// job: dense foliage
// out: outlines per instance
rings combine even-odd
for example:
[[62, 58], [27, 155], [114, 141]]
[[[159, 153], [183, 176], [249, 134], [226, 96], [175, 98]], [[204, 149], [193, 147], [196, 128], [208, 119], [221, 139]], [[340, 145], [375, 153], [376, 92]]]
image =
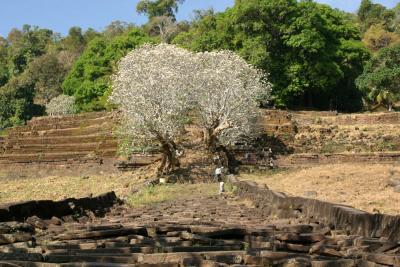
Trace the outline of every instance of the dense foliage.
[[111, 82], [110, 77], [114, 70], [117, 62], [130, 51], [139, 45], [151, 41], [143, 32], [137, 29], [133, 29], [125, 33], [110, 40], [104, 37], [97, 37], [90, 42], [82, 55], [76, 62], [66, 78], [62, 85], [64, 93], [75, 97], [77, 106], [80, 111], [88, 111], [103, 110], [106, 106], [106, 98], [111, 91]]
[[[274, 85], [272, 93], [273, 99], [268, 105], [285, 108], [336, 109], [340, 111], [359, 111], [367, 107], [364, 103], [376, 104], [386, 93], [374, 98], [369, 97], [364, 85], [356, 87], [355, 80], [363, 71], [366, 62], [372, 57], [376, 58], [382, 49], [396, 47], [400, 42], [400, 3], [392, 10], [370, 0], [362, 0], [357, 13], [349, 14], [311, 0], [236, 0], [234, 6], [221, 13], [216, 13], [212, 10], [196, 10], [192, 21], [176, 21], [176, 12], [184, 0], [140, 0], [136, 7], [137, 12], [148, 16], [148, 22], [141, 27], [115, 20], [100, 33], [90, 28], [85, 31], [78, 27], [72, 27], [64, 38], [51, 30], [25, 25], [20, 29], [12, 29], [6, 38], [0, 38], [0, 127], [16, 125], [34, 116], [44, 114], [44, 106], [53, 98], [62, 93], [74, 96], [79, 112], [108, 109], [106, 99], [112, 92], [110, 76], [115, 73], [118, 60], [136, 47], [146, 42], [159, 43], [173, 43], [193, 51], [231, 50], [239, 54], [249, 63], [269, 74], [269, 79]], [[391, 98], [397, 98], [397, 93], [385, 88], [394, 94]], [[265, 105], [264, 99], [259, 99], [260, 106]]]
[[363, 73], [357, 80], [357, 86], [366, 94], [366, 100], [370, 101], [370, 103], [379, 103], [386, 104], [390, 111], [393, 103], [400, 100], [400, 45], [386, 48], [379, 51], [379, 53], [368, 61], [366, 65]]
[[52, 98], [58, 95], [62, 92], [61, 83], [75, 60], [93, 36], [94, 31], [89, 29], [84, 35], [80, 28], [75, 27], [71, 28], [69, 35], [63, 38], [47, 29], [42, 29], [25, 25], [22, 30], [14, 29], [13, 28], [6, 39], [0, 37], [0, 127], [7, 127], [23, 123], [34, 116], [43, 115], [45, 110], [44, 105]]
[[237, 51], [250, 62], [270, 73], [270, 78], [274, 86], [273, 94], [275, 98], [274, 104], [281, 107], [286, 106], [292, 108], [298, 106], [305, 106], [321, 108], [337, 108], [343, 110], [355, 110], [360, 109], [361, 101], [353, 98], [357, 95], [357, 90], [354, 85], [354, 80], [362, 71], [362, 64], [368, 57], [368, 53], [361, 43], [359, 31], [344, 14], [325, 5], [321, 5], [310, 1], [299, 2], [292, 0], [271, 1], [267, 0], [250, 0], [248, 1], [236, 1], [234, 7], [223, 13], [217, 14], [210, 13], [196, 21], [189, 32], [181, 34], [175, 39], [175, 43], [197, 51], [204, 51], [216, 49], [229, 49]]

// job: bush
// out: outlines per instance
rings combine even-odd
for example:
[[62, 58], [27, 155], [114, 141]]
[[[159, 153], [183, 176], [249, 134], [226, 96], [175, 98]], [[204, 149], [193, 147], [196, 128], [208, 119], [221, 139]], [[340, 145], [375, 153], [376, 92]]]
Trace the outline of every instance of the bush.
[[61, 95], [59, 95], [59, 96], [52, 99], [51, 100], [46, 106], [46, 113], [50, 116], [55, 116], [72, 114], [76, 113], [75, 100], [73, 96]]

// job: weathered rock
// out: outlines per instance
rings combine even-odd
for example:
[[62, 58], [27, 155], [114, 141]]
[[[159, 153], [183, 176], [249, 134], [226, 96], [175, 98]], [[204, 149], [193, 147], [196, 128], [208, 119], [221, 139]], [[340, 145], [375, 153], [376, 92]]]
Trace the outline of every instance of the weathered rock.
[[390, 178], [388, 182], [388, 186], [393, 187], [395, 187], [400, 186], [400, 178]]
[[393, 192], [400, 193], [400, 185], [396, 185], [398, 186], [395, 186], [393, 190], [395, 191]]
[[36, 228], [38, 228], [42, 230], [46, 230], [48, 227], [48, 223], [41, 219], [36, 216], [31, 216], [25, 221], [29, 224]]
[[12, 234], [1, 234], [0, 237], [0, 245], [6, 244], [10, 244], [18, 242], [24, 242], [32, 240], [32, 235], [29, 233], [14, 233]]

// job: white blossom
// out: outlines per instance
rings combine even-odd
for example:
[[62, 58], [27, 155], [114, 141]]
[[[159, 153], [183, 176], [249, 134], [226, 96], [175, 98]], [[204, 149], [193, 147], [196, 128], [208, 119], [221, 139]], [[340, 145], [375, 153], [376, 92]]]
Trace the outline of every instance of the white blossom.
[[64, 95], [60, 95], [56, 97], [51, 99], [47, 105], [46, 103], [46, 113], [50, 116], [58, 116], [63, 115], [74, 114], [76, 111], [75, 102], [75, 98], [72, 96]]
[[216, 52], [210, 52], [198, 53], [196, 56], [196, 71], [193, 78], [196, 84], [196, 88], [193, 92], [200, 125], [204, 129], [206, 143], [209, 149], [214, 149], [217, 143], [227, 145], [232, 143], [242, 137], [250, 137], [257, 133], [256, 129], [259, 112], [259, 103], [256, 99], [262, 95], [268, 99], [271, 91], [272, 85], [267, 82], [265, 74], [248, 63], [242, 58], [236, 54], [230, 51], [220, 51]]
[[124, 132], [131, 137], [135, 146], [142, 145], [160, 144], [164, 156], [161, 168], [165, 172], [171, 171], [178, 163], [175, 156], [176, 150], [176, 144], [184, 129], [184, 117], [188, 109], [188, 96], [191, 86], [191, 76], [193, 72], [193, 53], [176, 47], [172, 45], [163, 44], [157, 45], [146, 44], [130, 53], [120, 61], [117, 74], [113, 78], [113, 90], [110, 100], [118, 105], [123, 117]]
[[267, 82], [263, 73], [247, 63], [240, 57], [232, 52], [227, 51], [196, 53], [167, 44], [152, 45], [147, 44], [131, 52], [120, 61], [117, 74], [113, 78], [113, 92], [109, 100], [118, 105], [123, 118], [123, 135], [131, 137], [133, 146], [147, 146], [156, 144], [160, 146], [163, 157], [161, 168], [164, 172], [169, 172], [180, 163], [176, 159], [177, 143], [184, 133], [185, 118], [189, 112], [193, 110], [200, 127], [205, 131], [205, 140], [209, 149], [213, 149], [218, 143], [226, 145], [244, 136], [252, 136], [255, 132], [259, 110], [257, 97], [270, 94], [271, 84]]

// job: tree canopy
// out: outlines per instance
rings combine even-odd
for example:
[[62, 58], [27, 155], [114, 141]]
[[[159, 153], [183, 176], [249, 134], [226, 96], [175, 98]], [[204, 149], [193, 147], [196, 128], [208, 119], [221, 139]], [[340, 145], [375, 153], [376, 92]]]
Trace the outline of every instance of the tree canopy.
[[184, 132], [185, 119], [190, 112], [194, 112], [200, 127], [204, 130], [206, 147], [213, 152], [218, 144], [230, 144], [246, 136], [252, 136], [256, 128], [259, 113], [257, 97], [262, 94], [268, 97], [271, 87], [264, 74], [252, 66], [239, 56], [230, 51], [195, 53], [166, 43], [158, 45], [145, 45], [131, 52], [120, 61], [118, 68], [118, 72], [114, 77], [113, 90], [110, 100], [118, 106], [123, 117], [122, 128], [122, 133], [132, 140], [132, 146], [144, 146], [159, 145], [163, 158], [160, 168], [163, 173], [169, 173], [180, 164], [176, 156], [178, 144]]
[[145, 45], [131, 52], [120, 61], [113, 85], [114, 89], [110, 97], [111, 102], [117, 104], [123, 116], [122, 133], [132, 141], [131, 146], [136, 147], [140, 146], [145, 147], [159, 145], [163, 156], [160, 171], [168, 174], [180, 165], [176, 156], [178, 139], [183, 135], [185, 122], [184, 118], [189, 109], [190, 103], [188, 96], [191, 88], [191, 75], [194, 71], [193, 56], [189, 51], [165, 44], [155, 45]]
[[[333, 9], [328, 6], [315, 3], [311, 1], [281, 0], [277, 1], [261, 0], [238, 1], [233, 7], [225, 12], [217, 14], [208, 14], [195, 21], [189, 31], [181, 34], [175, 38], [174, 43], [196, 51], [208, 51], [216, 49], [230, 49], [238, 52], [248, 61], [270, 74], [270, 79], [274, 86], [273, 96], [275, 106], [293, 108], [299, 106], [305, 106], [321, 108], [336, 108], [349, 111], [360, 109], [361, 99], [353, 99], [358, 91], [354, 84], [354, 80], [362, 71], [362, 64], [368, 57], [368, 52], [362, 45], [360, 32], [344, 13]], [[336, 98], [339, 90], [342, 97]]]
[[140, 1], [139, 1], [136, 7], [136, 11], [140, 14], [144, 14], [148, 16], [150, 20], [154, 17], [162, 17], [160, 16], [172, 17], [175, 21], [175, 14], [178, 10], [179, 3], [180, 4], [181, 4], [186, 0], [142, 0]]
[[395, 47], [400, 41], [400, 3], [391, 9], [370, 0], [362, 0], [357, 13], [350, 14], [310, 0], [236, 0], [233, 6], [220, 13], [211, 10], [195, 10], [192, 21], [176, 21], [177, 10], [184, 0], [140, 0], [136, 7], [138, 12], [148, 16], [148, 22], [141, 26], [114, 20], [101, 33], [90, 28], [85, 30], [77, 26], [71, 27], [67, 35], [63, 36], [48, 29], [25, 25], [20, 29], [13, 28], [5, 39], [0, 36], [0, 102], [10, 107], [2, 107], [1, 121], [10, 126], [23, 122], [32, 116], [43, 114], [44, 105], [61, 93], [73, 96], [76, 100], [77, 112], [103, 110], [109, 107], [106, 100], [112, 92], [112, 76], [116, 71], [117, 62], [131, 50], [144, 43], [171, 43], [197, 52], [229, 50], [238, 54], [251, 64], [267, 73], [270, 81], [274, 84], [271, 101], [258, 100], [261, 107], [275, 106], [279, 108], [302, 109], [333, 109], [346, 112], [359, 111], [365, 108], [365, 90], [355, 84], [356, 78], [362, 74], [365, 65], [369, 58], [378, 54], [382, 49]]
[[130, 51], [141, 44], [152, 41], [144, 32], [135, 28], [110, 40], [103, 37], [98, 37], [92, 40], [80, 58], [76, 62], [62, 84], [63, 92], [68, 95], [74, 95], [77, 107], [80, 111], [88, 111], [103, 110], [106, 105], [106, 100], [111, 88], [111, 81], [110, 77], [114, 72], [117, 62]]
[[400, 100], [400, 45], [396, 45], [396, 46], [385, 48], [379, 51], [377, 55], [370, 59], [365, 66], [364, 72], [357, 80], [357, 86], [363, 91], [366, 96], [366, 99], [374, 103], [382, 103], [387, 104], [389, 109], [391, 109], [392, 102]]

